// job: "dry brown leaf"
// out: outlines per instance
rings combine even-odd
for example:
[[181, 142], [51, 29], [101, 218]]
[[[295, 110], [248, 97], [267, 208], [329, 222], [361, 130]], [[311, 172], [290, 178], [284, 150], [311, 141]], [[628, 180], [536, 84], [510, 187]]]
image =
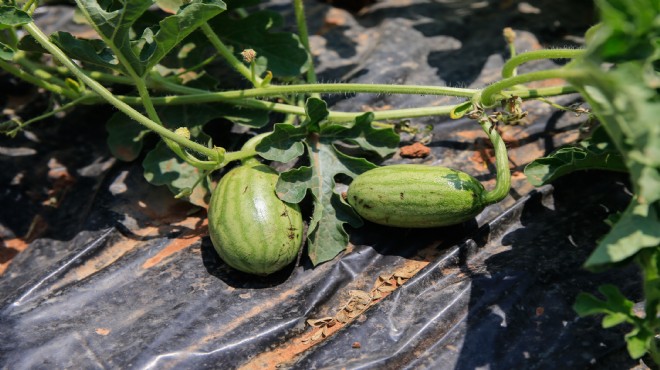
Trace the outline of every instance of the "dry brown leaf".
[[368, 293], [360, 290], [353, 290], [349, 291], [349, 293], [353, 299], [354, 298], [359, 303], [364, 304], [368, 304], [371, 302], [371, 298]]
[[331, 317], [322, 317], [324, 318], [316, 319], [308, 319], [307, 322], [310, 326], [316, 327], [320, 327], [325, 326], [331, 321], [334, 319]]
[[382, 274], [380, 275], [379, 275], [375, 283], [374, 284], [373, 289], [375, 289], [379, 286], [391, 279], [391, 276], [390, 276]]
[[313, 336], [312, 334], [311, 340], [313, 341], [317, 341], [323, 338], [324, 336], [322, 330], [318, 330]]
[[343, 311], [339, 311], [335, 317], [336, 320], [340, 323], [346, 323], [349, 321], [349, 317], [347, 316], [346, 312], [342, 310]]
[[378, 288], [379, 293], [380, 292], [385, 293], [391, 292], [397, 289], [397, 287], [392, 285], [384, 285]]
[[396, 270], [393, 275], [394, 277], [399, 278], [410, 279], [416, 272], [416, 270], [412, 270], [408, 271], [404, 270]]

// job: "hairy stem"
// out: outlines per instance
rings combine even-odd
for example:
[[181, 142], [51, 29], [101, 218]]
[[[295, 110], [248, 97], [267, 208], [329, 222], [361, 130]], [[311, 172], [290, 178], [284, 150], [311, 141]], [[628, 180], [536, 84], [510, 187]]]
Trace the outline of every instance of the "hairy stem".
[[[447, 116], [457, 105], [451, 105], [449, 106], [439, 106], [397, 109], [373, 112], [376, 120], [398, 119], [435, 116]], [[219, 97], [209, 100], [204, 100], [203, 103], [214, 102], [221, 102], [239, 106], [301, 116], [306, 116], [305, 108], [292, 105], [271, 102], [254, 99], [224, 99]], [[187, 98], [194, 97], [193, 95], [181, 96], [157, 97], [152, 98], [154, 105], [183, 105], [199, 103], [201, 102]], [[330, 111], [328, 119], [334, 122], [349, 122], [366, 112], [346, 112]], [[141, 99], [137, 97], [120, 96], [116, 96], [116, 98], [130, 105], [141, 105]], [[99, 99], [94, 99], [94, 97], [90, 97], [84, 101], [87, 104], [99, 103]]]
[[527, 73], [508, 78], [494, 83], [485, 88], [481, 92], [480, 102], [486, 107], [491, 107], [499, 100], [509, 98], [512, 94], [521, 97], [523, 96], [518, 89], [513, 93], [506, 93], [502, 90], [521, 84], [542, 80], [557, 78], [565, 79], [579, 76], [583, 74], [580, 70], [560, 68], [558, 69], [547, 70]]
[[23, 51], [18, 51], [14, 56], [13, 61], [18, 64], [23, 68], [38, 78], [47, 82], [67, 88], [67, 84], [60, 78], [55, 76], [42, 66], [30, 60]]
[[553, 49], [551, 50], [540, 50], [527, 52], [513, 56], [505, 63], [502, 69], [502, 76], [505, 78], [513, 77], [515, 75], [515, 71], [517, 67], [529, 61], [545, 59], [567, 59], [579, 57], [584, 54], [584, 50], [570, 49]]
[[[151, 81], [147, 81], [149, 88], [159, 88], [188, 95], [198, 95], [188, 102], [204, 102], [228, 101], [241, 95], [255, 97], [254, 89], [219, 92], [211, 92], [206, 90], [187, 87], [171, 81], [157, 74], [151, 74]], [[520, 89], [510, 93], [525, 99], [562, 95], [577, 92], [571, 85], [530, 89]], [[96, 80], [129, 85], [133, 85], [133, 81], [130, 77], [116, 75], [95, 71], [84, 72]], [[365, 85], [370, 87], [368, 93], [391, 93], [412, 94], [417, 93], [409, 91], [416, 86], [408, 86], [407, 90], [401, 91], [401, 86], [381, 84], [377, 85]], [[332, 86], [331, 91], [313, 87], [321, 93], [342, 93], [363, 92], [364, 88], [359, 88], [360, 91], [352, 90], [357, 84], [339, 84], [323, 84], [323, 86]], [[473, 89], [446, 90], [446, 95], [469, 97], [479, 90]], [[295, 89], [297, 94], [309, 91], [310, 85], [287, 85], [287, 89]], [[66, 68], [56, 68], [57, 72], [61, 74], [70, 73]], [[425, 89], [421, 94], [444, 95], [437, 91], [431, 93]], [[439, 89], [439, 86], [421, 86], [425, 88]], [[271, 89], [277, 85], [272, 85], [267, 89]], [[239, 105], [235, 100], [231, 102]]]
[[16, 130], [21, 130], [33, 123], [37, 122], [74, 107], [87, 98], [83, 96], [69, 102], [55, 109], [50, 109], [45, 113], [19, 124]]
[[29, 23], [22, 26], [29, 33], [47, 50], [76, 76], [82, 80], [87, 86], [102, 98], [133, 119], [137, 121], [156, 133], [177, 143], [208, 156], [211, 158], [218, 158], [218, 152], [214, 150], [184, 138], [165, 128], [149, 119], [127, 104], [118, 99], [109, 91], [100, 84], [81, 71], [78, 66], [69, 59], [64, 52], [54, 45], [42, 31], [33, 23]]
[[479, 120], [479, 122], [494, 148], [496, 160], [496, 186], [490, 191], [486, 192], [482, 199], [487, 204], [491, 204], [499, 202], [507, 196], [509, 192], [511, 184], [511, 180], [507, 150], [504, 142], [497, 131], [486, 117]]
[[[309, 84], [313, 84], [317, 83], [317, 80], [314, 68], [313, 58], [311, 52], [309, 41], [308, 31], [303, 2], [302, 0], [294, 0], [294, 8], [298, 30], [299, 37], [301, 42], [307, 53], [308, 57], [310, 61], [310, 66], [307, 71], [307, 81]], [[314, 93], [313, 96], [319, 97], [319, 93]]]
[[147, 87], [145, 82], [143, 78], [136, 77], [134, 80], [134, 84], [135, 84], [143, 106], [145, 109], [149, 118], [160, 125], [163, 125], [156, 111], [152, 101]]
[[231, 51], [219, 38], [208, 24], [204, 23], [201, 27], [201, 29], [211, 43], [225, 60], [228, 62], [231, 67], [251, 82], [253, 86], [260, 86], [262, 81], [259, 77], [252, 78], [252, 74], [249, 68], [244, 65]]
[[396, 94], [440, 95], [444, 96], [471, 97], [480, 90], [474, 89], [457, 88], [434, 86], [414, 86], [377, 84], [299, 84], [297, 85], [272, 85], [266, 88], [259, 88], [219, 92], [210, 92], [202, 90], [197, 90], [204, 93], [194, 94], [179, 98], [184, 99], [191, 103], [203, 103], [217, 101], [220, 99], [238, 99], [287, 95], [318, 92], [328, 94], [351, 93]]
[[529, 88], [521, 87], [512, 91], [503, 91], [502, 93], [506, 95], [514, 95], [523, 99], [536, 99], [544, 97], [549, 97], [569, 94], [578, 92], [573, 86], [569, 85], [563, 85], [561, 86], [550, 87], [540, 88]]
[[24, 6], [23, 7], [23, 11], [27, 12], [31, 11], [31, 8], [38, 2], [35, 0], [28, 0]]
[[265, 132], [267, 133], [262, 133], [251, 138], [243, 145], [240, 152], [247, 154], [252, 153], [252, 156], [246, 157], [240, 160], [244, 166], [251, 163], [256, 164], [260, 162], [254, 157], [258, 154], [256, 150], [256, 146], [261, 142], [263, 138], [271, 134], [273, 132]]
[[64, 96], [70, 99], [76, 99], [79, 94], [61, 86], [49, 82], [31, 74], [17, 67], [12, 64], [0, 59], [0, 68], [13, 75], [21, 79], [34, 85], [57, 94]]

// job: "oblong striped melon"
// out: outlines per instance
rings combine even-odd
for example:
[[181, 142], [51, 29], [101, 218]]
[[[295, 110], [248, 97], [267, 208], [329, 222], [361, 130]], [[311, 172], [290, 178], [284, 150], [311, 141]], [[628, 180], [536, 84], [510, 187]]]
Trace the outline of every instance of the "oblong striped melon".
[[401, 164], [376, 168], [357, 176], [350, 185], [347, 194], [347, 200], [360, 216], [372, 222], [389, 226], [413, 228], [423, 228], [445, 226], [461, 223], [474, 217], [485, 208], [483, 197], [485, 190], [482, 184], [473, 177], [463, 172], [444, 167], [413, 164]]

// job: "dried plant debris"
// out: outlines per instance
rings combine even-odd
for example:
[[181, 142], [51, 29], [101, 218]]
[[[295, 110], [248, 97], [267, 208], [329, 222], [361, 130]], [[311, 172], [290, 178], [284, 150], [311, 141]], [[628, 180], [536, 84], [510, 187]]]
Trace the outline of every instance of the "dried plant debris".
[[316, 342], [325, 339], [344, 325], [352, 321], [361, 315], [370, 307], [400, 287], [423, 267], [422, 263], [411, 266], [405, 266], [388, 275], [384, 274], [379, 275], [374, 284], [372, 289], [368, 292], [361, 290], [350, 290], [348, 300], [337, 312], [333, 318], [329, 316], [317, 319], [309, 319], [305, 322], [313, 328], [309, 334], [303, 337], [302, 342], [305, 343]]

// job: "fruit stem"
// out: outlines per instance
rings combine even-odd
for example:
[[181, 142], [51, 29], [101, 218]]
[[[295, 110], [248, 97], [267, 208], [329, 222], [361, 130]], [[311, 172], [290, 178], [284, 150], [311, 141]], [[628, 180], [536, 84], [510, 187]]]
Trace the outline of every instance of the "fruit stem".
[[265, 132], [267, 133], [262, 133], [251, 138], [242, 146], [240, 152], [245, 153], [251, 153], [251, 155], [241, 159], [242, 165], [252, 165], [261, 163], [256, 159], [257, 152], [256, 147], [262, 140], [264, 138], [273, 132]]
[[486, 192], [482, 198], [482, 201], [487, 205], [499, 202], [507, 196], [511, 186], [511, 182], [509, 164], [506, 146], [496, 129], [487, 117], [479, 118], [479, 123], [494, 147], [496, 160], [496, 186], [490, 191]]

